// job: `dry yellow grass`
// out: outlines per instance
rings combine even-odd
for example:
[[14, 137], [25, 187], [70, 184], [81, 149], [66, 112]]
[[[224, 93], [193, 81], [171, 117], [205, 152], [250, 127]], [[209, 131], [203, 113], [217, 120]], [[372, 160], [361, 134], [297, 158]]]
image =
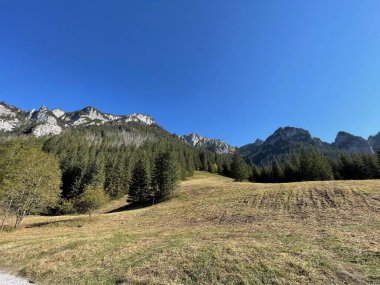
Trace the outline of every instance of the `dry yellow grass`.
[[42, 217], [29, 217], [21, 230], [0, 234], [0, 268], [19, 273], [41, 284], [380, 284], [380, 181], [309, 182], [305, 183], [269, 184], [236, 183], [227, 178], [198, 172], [194, 177], [182, 183], [178, 194], [171, 200], [151, 207], [107, 214], [105, 212], [124, 205], [124, 201], [114, 201], [97, 216], [90, 219], [86, 216]]

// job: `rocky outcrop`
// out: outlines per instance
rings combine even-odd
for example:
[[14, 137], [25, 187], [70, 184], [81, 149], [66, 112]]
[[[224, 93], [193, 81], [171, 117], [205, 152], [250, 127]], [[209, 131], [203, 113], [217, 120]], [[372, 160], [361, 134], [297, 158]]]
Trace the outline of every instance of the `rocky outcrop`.
[[17, 108], [2, 102], [0, 104], [0, 131], [5, 132], [11, 132], [18, 128], [19, 133], [29, 133], [37, 137], [49, 135], [58, 135], [65, 129], [80, 126], [101, 125], [112, 122], [117, 124], [140, 123], [148, 125], [152, 125], [156, 124], [152, 117], [137, 113], [121, 116], [103, 113], [91, 106], [85, 108], [81, 110], [67, 113], [60, 109], [49, 110], [46, 106], [42, 106], [38, 111], [34, 109], [29, 112], [25, 112]]
[[32, 110], [29, 115], [29, 120], [38, 124], [44, 123], [43, 124], [57, 125], [57, 120], [54, 116], [53, 113], [49, 112], [48, 108], [46, 106], [42, 106], [38, 111]]
[[372, 154], [374, 153], [372, 148], [368, 141], [361, 137], [352, 135], [352, 134], [346, 132], [341, 131], [337, 135], [336, 139], [332, 145], [340, 150], [350, 153], [354, 154], [355, 153], [363, 153]]
[[49, 135], [57, 135], [61, 133], [62, 132], [62, 128], [60, 126], [52, 124], [41, 124], [43, 125], [39, 125], [33, 128], [32, 133], [35, 137], [39, 137]]
[[140, 113], [136, 113], [129, 115], [125, 118], [124, 122], [138, 122], [143, 123], [147, 125], [152, 125], [156, 123], [153, 119], [153, 118], [147, 115], [139, 114]]
[[374, 150], [378, 149], [379, 147], [380, 149], [380, 132], [376, 134], [377, 135], [371, 136], [369, 137], [368, 140], [369, 143], [373, 149]]
[[89, 106], [79, 111], [71, 112], [73, 113], [68, 113], [61, 118], [69, 125], [72, 126], [76, 126], [90, 124], [95, 124], [100, 125], [110, 121], [104, 114], [97, 110], [93, 107]]
[[118, 116], [110, 114], [106, 114], [99, 111], [93, 107], [89, 106], [79, 111], [74, 112], [65, 114], [62, 118], [67, 124], [72, 126], [87, 125], [101, 125], [109, 122], [126, 123], [133, 122], [142, 123], [147, 125], [151, 125], [156, 124], [152, 117], [142, 114], [136, 113], [129, 115], [122, 116]]
[[202, 149], [207, 149], [205, 150], [213, 151], [220, 154], [225, 153], [231, 153], [236, 149], [220, 140], [216, 139], [210, 139], [193, 133], [191, 134], [180, 136], [180, 137], [183, 141], [192, 146], [195, 147]]
[[54, 115], [56, 118], [60, 118], [66, 113], [62, 110], [57, 108], [55, 109], [54, 109], [51, 111]]
[[13, 130], [17, 127], [18, 123], [18, 119], [6, 119], [0, 118], [0, 131], [4, 131], [8, 132]]
[[19, 118], [17, 118], [17, 116], [20, 111], [20, 110], [1, 101], [0, 106], [0, 131], [4, 131], [7, 132], [11, 131], [15, 129], [19, 123]]

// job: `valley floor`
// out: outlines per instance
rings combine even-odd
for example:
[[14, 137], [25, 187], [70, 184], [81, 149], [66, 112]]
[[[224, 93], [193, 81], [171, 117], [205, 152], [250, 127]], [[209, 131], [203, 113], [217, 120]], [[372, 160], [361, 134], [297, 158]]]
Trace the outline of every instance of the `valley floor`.
[[[132, 209], [93, 216], [33, 217], [27, 218], [22, 229], [10, 232], [0, 233], [0, 268], [20, 274], [40, 284], [380, 284], [380, 181], [346, 181], [269, 184], [236, 183], [229, 179], [214, 175], [198, 172], [195, 176], [182, 183], [178, 195], [169, 201], [146, 208]], [[111, 203], [104, 213], [124, 205], [124, 200]]]

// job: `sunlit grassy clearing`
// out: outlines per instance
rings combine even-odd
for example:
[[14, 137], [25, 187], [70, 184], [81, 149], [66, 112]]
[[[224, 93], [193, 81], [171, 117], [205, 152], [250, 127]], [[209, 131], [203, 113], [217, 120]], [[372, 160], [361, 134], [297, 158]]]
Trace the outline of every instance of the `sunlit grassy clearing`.
[[[25, 227], [17, 231], [0, 234], [0, 268], [16, 271], [43, 284], [268, 284], [364, 284], [380, 284], [380, 188], [380, 181], [347, 181], [268, 184], [236, 183], [227, 178], [204, 173], [197, 173], [194, 177], [182, 183], [178, 194], [171, 200], [151, 207], [107, 214], [100, 214], [90, 219], [86, 216], [44, 217], [31, 217], [26, 220]], [[107, 206], [102, 213], [125, 205], [125, 198]]]

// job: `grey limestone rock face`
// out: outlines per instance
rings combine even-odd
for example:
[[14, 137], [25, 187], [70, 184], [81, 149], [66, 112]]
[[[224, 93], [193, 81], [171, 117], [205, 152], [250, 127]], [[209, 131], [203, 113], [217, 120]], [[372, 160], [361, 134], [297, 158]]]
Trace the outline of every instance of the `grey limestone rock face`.
[[373, 136], [370, 136], [368, 139], [368, 141], [372, 148], [375, 150], [379, 148], [380, 148], [380, 132]]
[[188, 144], [194, 147], [200, 148], [201, 149], [205, 149], [216, 152], [221, 154], [224, 153], [232, 153], [235, 149], [235, 148], [228, 144], [220, 140], [216, 139], [211, 139], [201, 136], [202, 135], [191, 133], [193, 134], [184, 135], [180, 136], [181, 139]]
[[341, 150], [345, 151], [349, 153], [365, 153], [370, 154], [374, 153], [372, 148], [368, 141], [361, 137], [352, 135], [352, 134], [345, 132], [342, 131], [338, 133], [334, 143], [332, 145], [336, 147]]
[[102, 125], [110, 122], [114, 122], [118, 124], [126, 124], [131, 122], [152, 125], [157, 124], [151, 116], [136, 113], [129, 115], [121, 115], [121, 116], [103, 113], [91, 106], [85, 108], [81, 110], [72, 112], [66, 112], [58, 108], [50, 110], [45, 106], [43, 106], [37, 110], [34, 109], [28, 112], [23, 111], [17, 108], [2, 102], [0, 104], [0, 132], [12, 132], [19, 128], [23, 133], [23, 129], [30, 130], [26, 132], [36, 137], [51, 135], [57, 135], [66, 129], [81, 126]]

